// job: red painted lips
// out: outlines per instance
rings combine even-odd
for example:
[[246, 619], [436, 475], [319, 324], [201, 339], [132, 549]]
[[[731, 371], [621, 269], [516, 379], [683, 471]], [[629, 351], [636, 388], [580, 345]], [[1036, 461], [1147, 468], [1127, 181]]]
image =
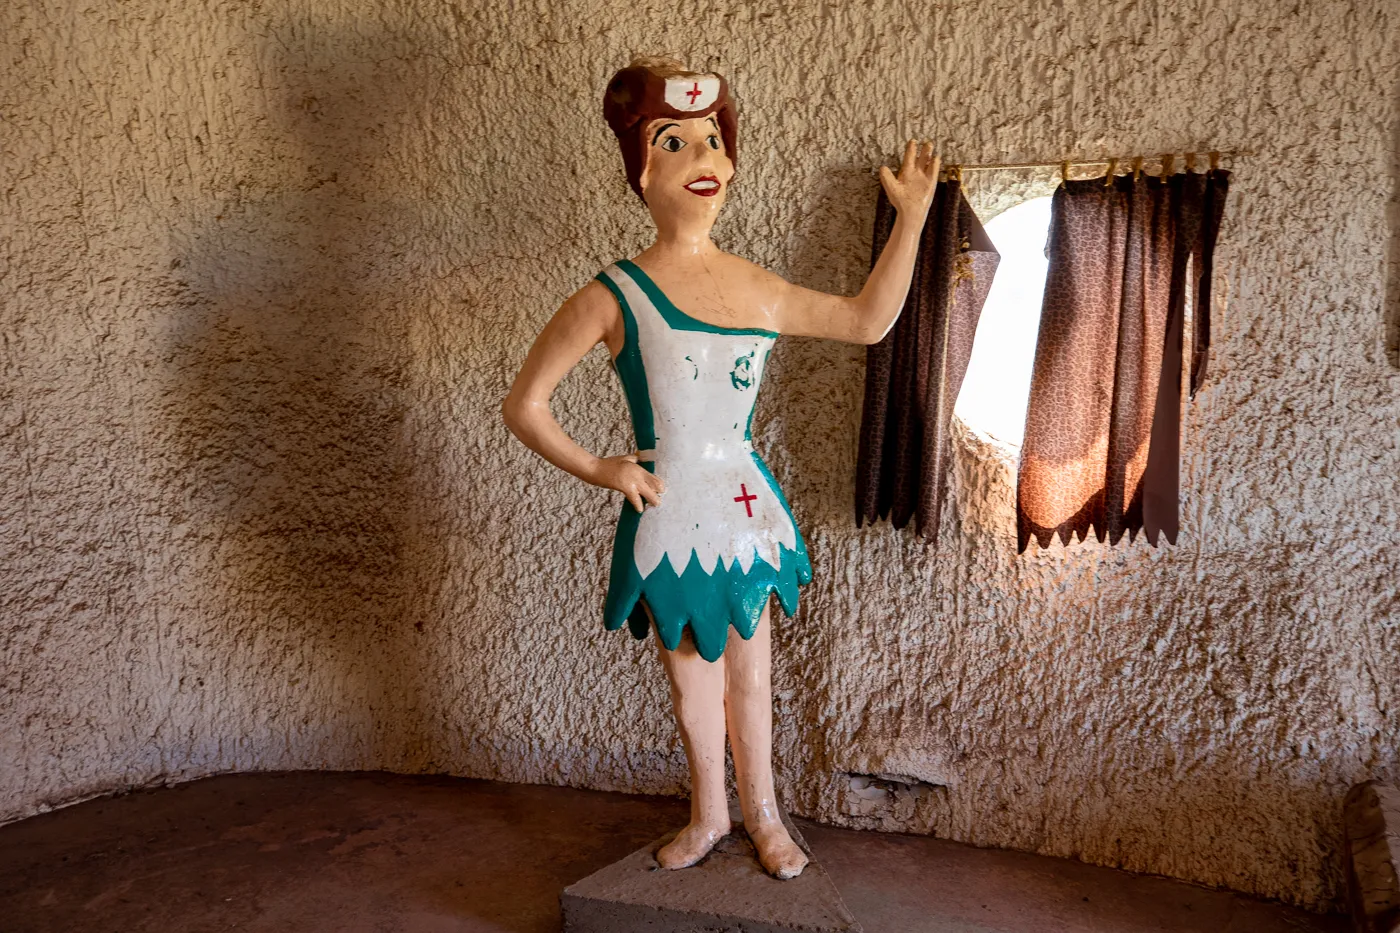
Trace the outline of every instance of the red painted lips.
[[711, 197], [717, 195], [721, 187], [717, 178], [712, 175], [706, 175], [687, 183], [684, 187], [693, 194], [704, 197]]

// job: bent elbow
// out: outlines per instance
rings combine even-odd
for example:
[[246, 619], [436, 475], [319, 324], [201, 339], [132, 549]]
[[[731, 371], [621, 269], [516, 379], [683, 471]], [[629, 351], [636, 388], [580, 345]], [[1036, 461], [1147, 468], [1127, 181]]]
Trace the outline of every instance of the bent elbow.
[[887, 310], [866, 305], [856, 305], [853, 313], [848, 320], [853, 329], [849, 339], [853, 342], [869, 346], [881, 342], [897, 321], [899, 316], [898, 310], [892, 315]]
[[890, 327], [880, 328], [865, 326], [860, 329], [856, 342], [867, 346], [877, 344], [881, 342], [891, 328]]
[[520, 434], [520, 430], [522, 415], [522, 403], [513, 392], [506, 396], [501, 405], [501, 417], [508, 430], [518, 438]]

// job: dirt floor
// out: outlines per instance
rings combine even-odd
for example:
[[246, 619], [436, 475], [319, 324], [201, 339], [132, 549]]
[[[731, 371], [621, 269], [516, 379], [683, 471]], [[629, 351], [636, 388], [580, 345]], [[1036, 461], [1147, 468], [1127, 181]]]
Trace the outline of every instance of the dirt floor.
[[[362, 773], [295, 772], [229, 775], [79, 804], [0, 828], [0, 931], [11, 933], [266, 931], [412, 931], [416, 933], [541, 933], [560, 930], [560, 889], [682, 824], [688, 812], [685, 800], [451, 778]], [[1008, 933], [1194, 931], [1202, 933], [1343, 933], [1346, 921], [1187, 884], [1016, 852], [979, 849], [925, 837], [856, 832], [798, 822], [866, 933]]]

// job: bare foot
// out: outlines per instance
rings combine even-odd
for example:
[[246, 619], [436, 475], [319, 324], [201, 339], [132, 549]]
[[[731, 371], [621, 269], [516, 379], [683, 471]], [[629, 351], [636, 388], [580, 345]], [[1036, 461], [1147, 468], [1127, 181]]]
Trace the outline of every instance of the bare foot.
[[780, 820], [770, 820], [760, 823], [748, 833], [757, 851], [761, 863], [766, 870], [775, 877], [784, 880], [792, 879], [801, 874], [808, 861], [807, 856], [793, 840]]
[[664, 868], [672, 870], [684, 868], [694, 865], [710, 852], [716, 844], [730, 832], [731, 824], [726, 819], [721, 826], [694, 822], [689, 823], [677, 836], [673, 841], [660, 848], [656, 856], [658, 863]]

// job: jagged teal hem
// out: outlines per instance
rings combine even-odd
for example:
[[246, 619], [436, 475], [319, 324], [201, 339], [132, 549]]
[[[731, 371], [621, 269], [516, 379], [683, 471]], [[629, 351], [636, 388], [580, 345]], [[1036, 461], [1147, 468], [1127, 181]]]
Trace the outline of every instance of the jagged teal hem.
[[693, 550], [686, 566], [678, 576], [667, 555], [643, 581], [635, 566], [632, 547], [640, 514], [625, 504], [617, 534], [603, 619], [607, 630], [618, 630], [626, 622], [635, 638], [644, 639], [652, 625], [639, 601], [644, 600], [654, 616], [658, 635], [668, 649], [675, 650], [688, 626], [701, 656], [712, 663], [723, 654], [731, 625], [745, 640], [753, 636], [770, 593], [776, 593], [786, 615], [791, 618], [798, 608], [799, 587], [812, 581], [812, 568], [800, 535], [796, 552], [780, 544], [780, 561], [776, 568], [755, 555], [747, 574], [735, 559], [728, 567], [720, 563], [707, 574]]

